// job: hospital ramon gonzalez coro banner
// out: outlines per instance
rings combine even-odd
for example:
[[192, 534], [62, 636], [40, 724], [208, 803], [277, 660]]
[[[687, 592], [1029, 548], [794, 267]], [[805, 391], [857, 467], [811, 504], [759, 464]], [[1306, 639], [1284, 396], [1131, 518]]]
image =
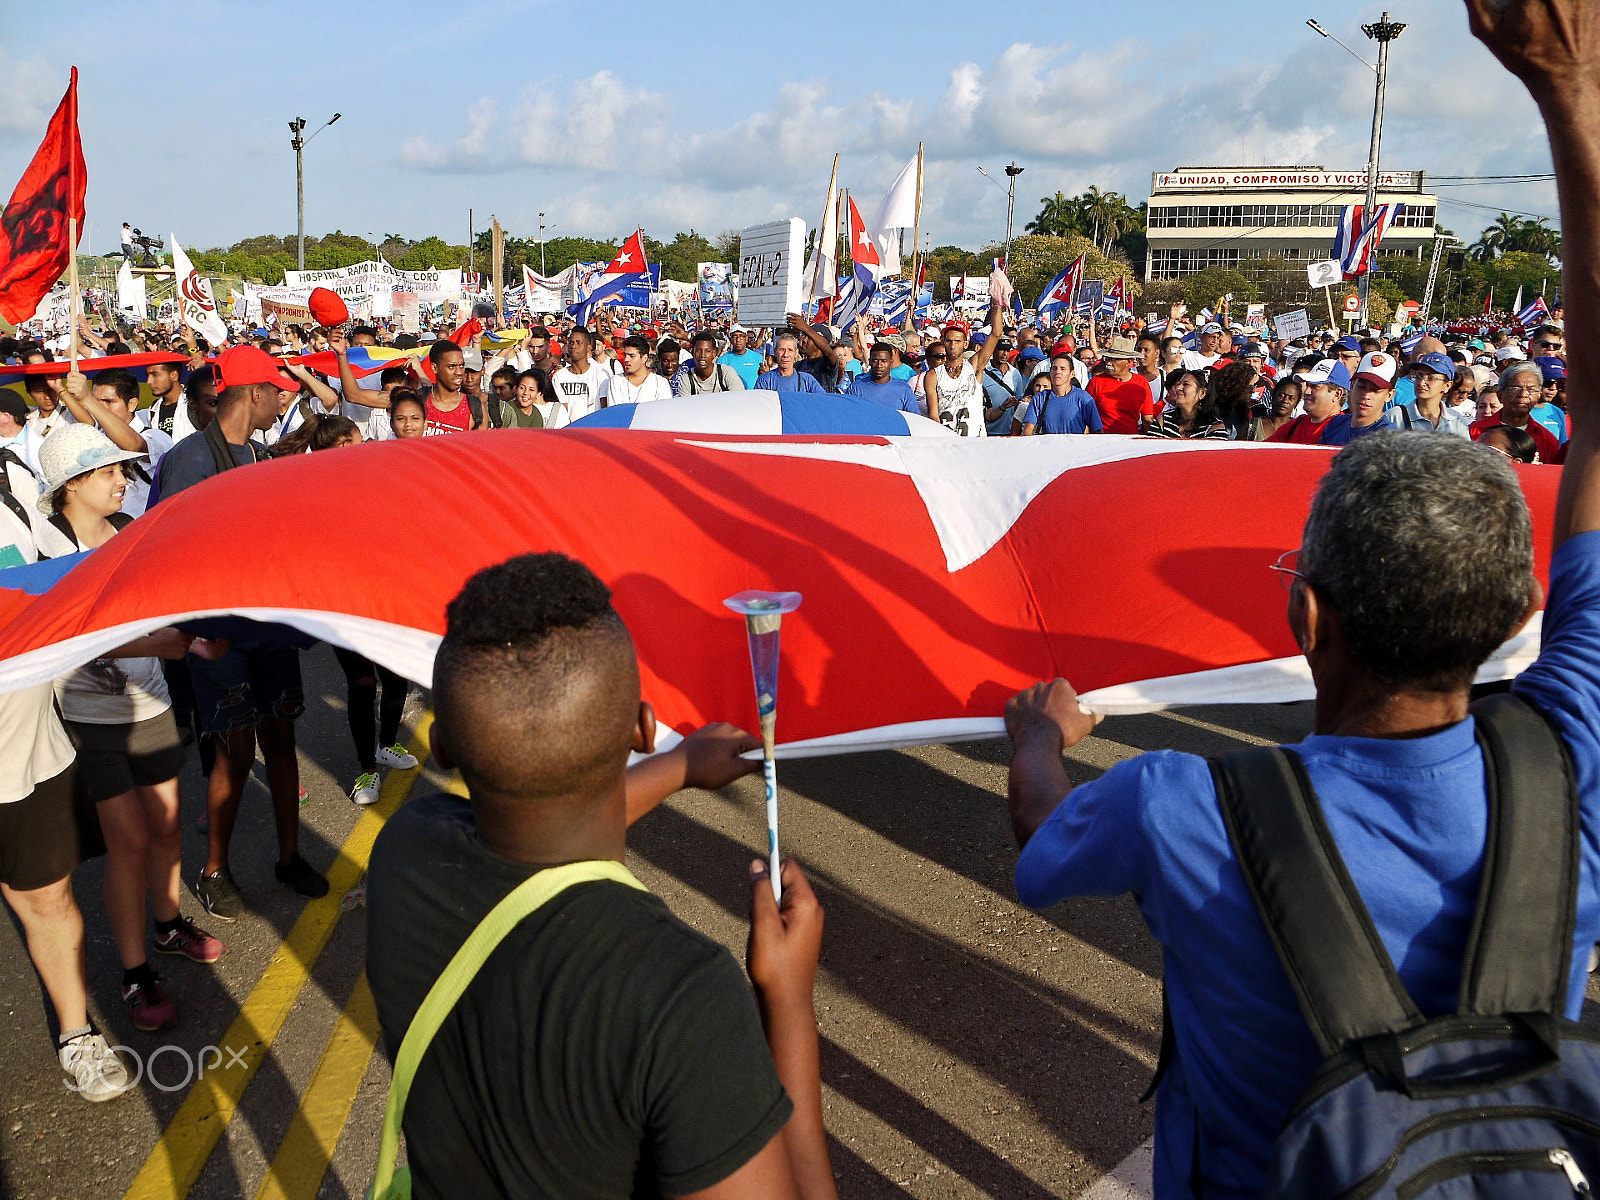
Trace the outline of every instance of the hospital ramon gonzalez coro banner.
[[[1152, 192], [1239, 190], [1266, 190], [1290, 188], [1314, 188], [1335, 191], [1365, 189], [1367, 181], [1367, 171], [1327, 171], [1319, 168], [1209, 169], [1194, 168], [1152, 174]], [[1378, 186], [1385, 191], [1422, 191], [1423, 171], [1379, 171]]]

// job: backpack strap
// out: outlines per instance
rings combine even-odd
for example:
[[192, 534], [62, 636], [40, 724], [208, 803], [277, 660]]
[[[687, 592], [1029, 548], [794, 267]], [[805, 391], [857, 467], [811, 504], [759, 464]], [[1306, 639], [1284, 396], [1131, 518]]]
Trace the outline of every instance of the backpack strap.
[[214, 417], [202, 434], [210, 451], [215, 468], [218, 473], [234, 468], [238, 465], [233, 458], [229, 445], [220, 428], [220, 424]]
[[410, 1194], [408, 1171], [397, 1177], [395, 1163], [406, 1101], [419, 1065], [433, 1039], [492, 952], [522, 920], [569, 887], [583, 882], [609, 880], [643, 891], [648, 891], [621, 862], [601, 860], [578, 862], [545, 869], [530, 877], [495, 905], [466, 939], [429, 991], [409, 1025], [396, 1056], [380, 1139], [378, 1163], [368, 1196], [375, 1200]]
[[1425, 1020], [1405, 990], [1333, 841], [1301, 759], [1293, 751], [1277, 747], [1253, 747], [1224, 754], [1210, 763], [1224, 822], [1244, 880], [1296, 995], [1299, 1006], [1324, 1057], [1330, 1057], [1350, 1043], [1385, 1033], [1399, 1033]]
[[1575, 931], [1579, 870], [1578, 801], [1571, 759], [1564, 742], [1541, 711], [1515, 694], [1509, 692], [1485, 696], [1471, 706], [1484, 759], [1489, 806], [1488, 830], [1477, 904], [1463, 969], [1458, 1012], [1463, 1015], [1548, 1014], [1560, 1017], [1565, 1009]]
[[17, 498], [12, 489], [9, 476], [9, 466], [15, 464], [32, 478], [33, 472], [15, 453], [8, 448], [0, 451], [0, 501], [22, 524], [31, 535], [33, 528], [33, 522], [21, 500]]
[[70, 541], [76, 551], [80, 551], [82, 547], [74, 530], [64, 513], [56, 512], [49, 516], [48, 523]]

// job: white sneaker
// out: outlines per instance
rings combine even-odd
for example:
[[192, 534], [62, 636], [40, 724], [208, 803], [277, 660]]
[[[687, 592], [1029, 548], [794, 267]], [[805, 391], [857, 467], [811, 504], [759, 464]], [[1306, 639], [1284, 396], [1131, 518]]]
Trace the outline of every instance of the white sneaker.
[[133, 1085], [122, 1062], [100, 1033], [82, 1034], [58, 1050], [61, 1067], [73, 1077], [67, 1086], [90, 1102], [104, 1102], [126, 1093]]
[[395, 744], [394, 746], [378, 749], [376, 756], [377, 764], [381, 767], [402, 770], [409, 770], [418, 766], [418, 759], [407, 751], [403, 745]]
[[375, 772], [367, 772], [358, 777], [350, 794], [350, 798], [354, 804], [365, 807], [376, 802], [380, 798], [379, 777]]

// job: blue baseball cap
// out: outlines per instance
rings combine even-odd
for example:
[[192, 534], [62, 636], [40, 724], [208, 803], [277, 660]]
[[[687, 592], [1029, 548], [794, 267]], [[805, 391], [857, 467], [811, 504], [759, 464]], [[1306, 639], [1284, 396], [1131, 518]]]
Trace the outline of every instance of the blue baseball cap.
[[1353, 336], [1346, 335], [1339, 338], [1334, 344], [1336, 349], [1360, 353], [1361, 349], [1360, 341]]
[[1352, 378], [1348, 368], [1344, 364], [1333, 358], [1324, 358], [1313, 367], [1303, 379], [1307, 385], [1326, 383], [1348, 390], [1352, 387]]
[[1543, 356], [1533, 360], [1541, 369], [1543, 381], [1545, 383], [1566, 379], [1567, 375], [1564, 362], [1556, 356]]
[[1425, 368], [1453, 380], [1455, 376], [1456, 364], [1444, 353], [1436, 351], [1422, 356], [1411, 364], [1413, 371], [1420, 368]]
[[1018, 352], [1016, 361], [1021, 362], [1040, 360], [1045, 358], [1045, 353], [1036, 346], [1030, 345]]

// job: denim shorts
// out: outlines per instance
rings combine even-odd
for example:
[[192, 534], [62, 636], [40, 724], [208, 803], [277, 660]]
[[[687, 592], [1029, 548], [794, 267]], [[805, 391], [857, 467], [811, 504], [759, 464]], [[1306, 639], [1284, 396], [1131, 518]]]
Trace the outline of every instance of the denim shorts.
[[298, 649], [283, 643], [234, 643], [220, 659], [210, 660], [191, 654], [187, 659], [193, 681], [199, 725], [201, 733], [222, 733], [254, 726], [261, 718], [299, 719], [305, 708]]

